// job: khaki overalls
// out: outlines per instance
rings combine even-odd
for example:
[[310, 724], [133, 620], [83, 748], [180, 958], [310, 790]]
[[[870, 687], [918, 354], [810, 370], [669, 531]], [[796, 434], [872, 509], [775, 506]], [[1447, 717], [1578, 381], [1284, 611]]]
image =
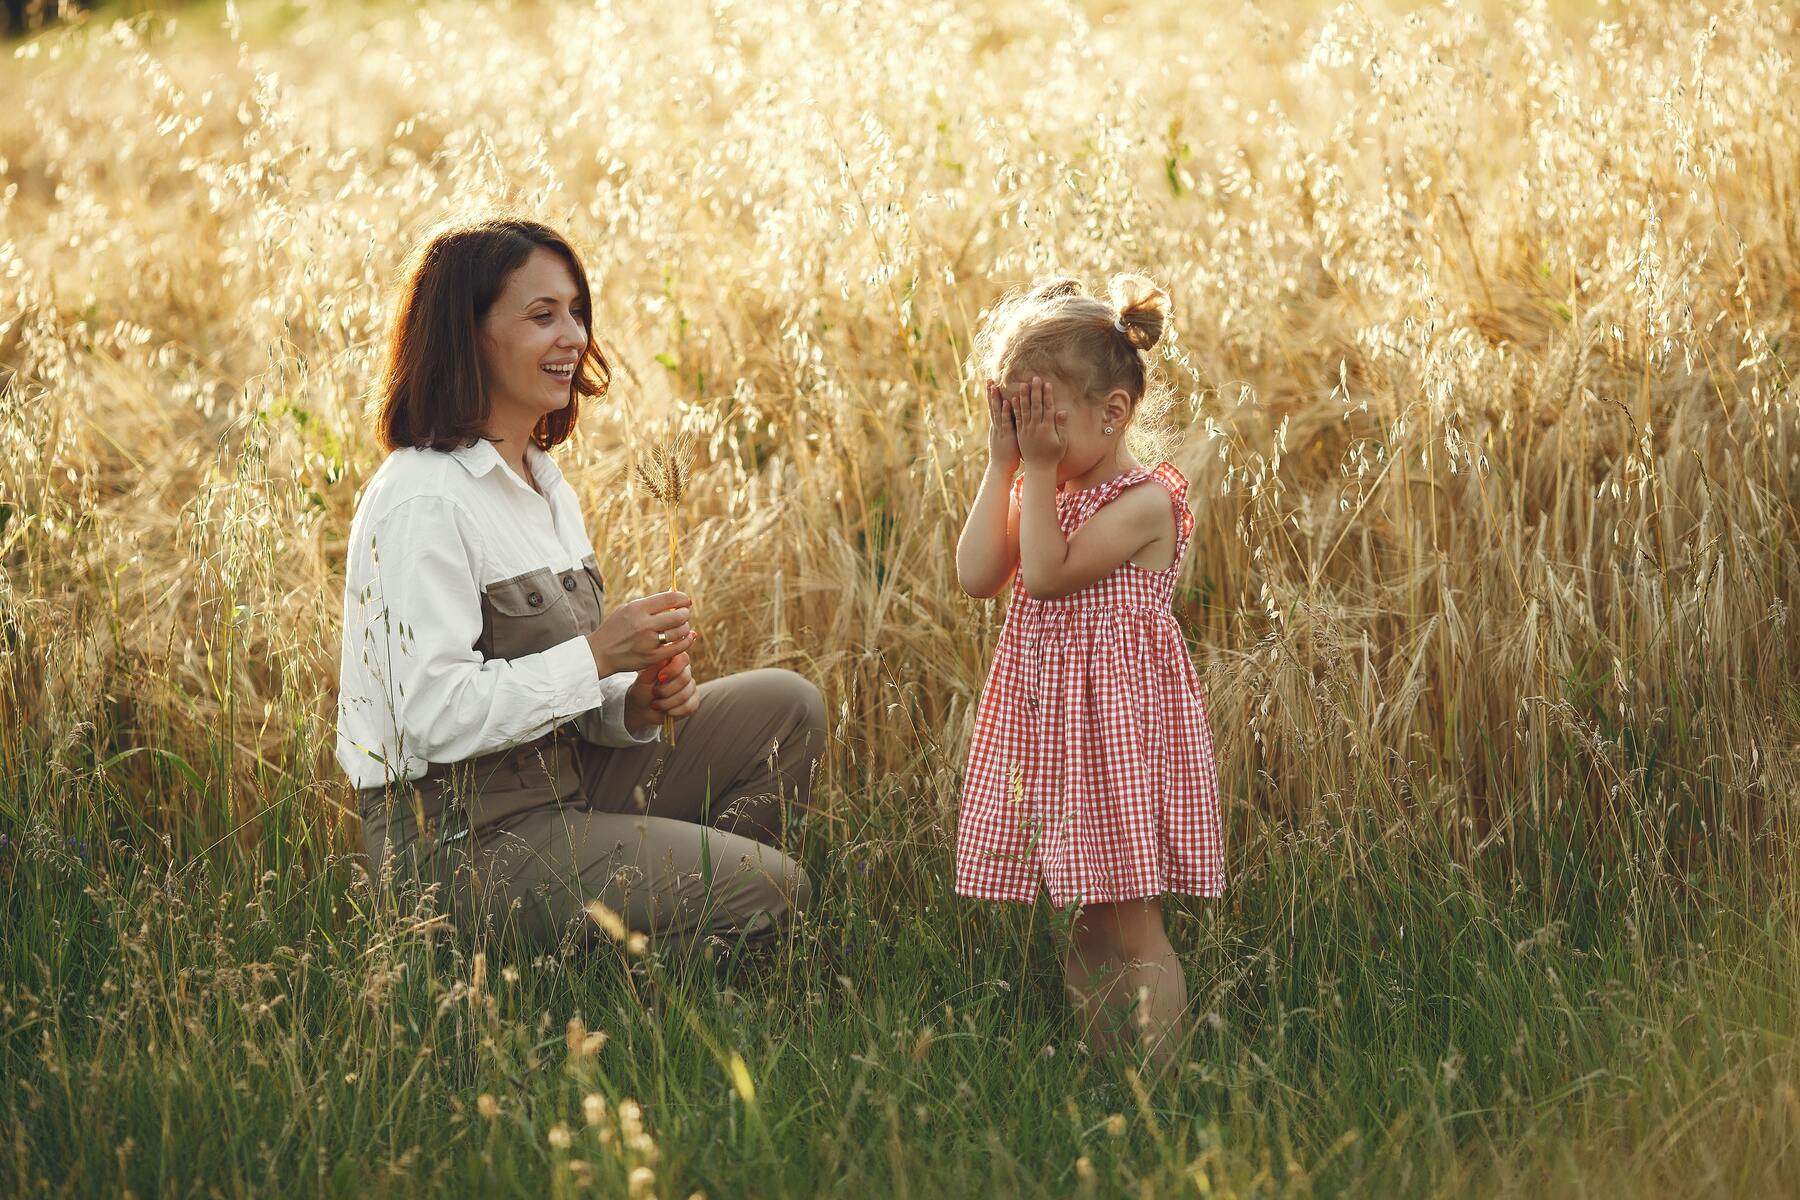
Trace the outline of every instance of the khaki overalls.
[[[807, 875], [777, 846], [785, 810], [797, 813], [809, 804], [812, 769], [824, 745], [825, 713], [817, 687], [792, 671], [754, 670], [700, 684], [698, 711], [676, 723], [676, 745], [665, 739], [639, 747], [608, 748], [582, 737], [600, 718], [593, 710], [532, 742], [454, 764], [432, 764], [423, 778], [390, 789], [361, 789], [358, 793], [369, 859], [379, 879], [390, 855], [396, 871], [445, 885], [452, 918], [461, 927], [515, 927], [541, 948], [590, 939], [596, 929], [585, 908], [597, 899], [662, 949], [679, 949], [703, 937], [766, 937], [811, 898]], [[602, 579], [591, 556], [579, 568], [558, 573], [544, 568], [489, 586], [482, 595], [483, 631], [477, 647], [485, 658], [511, 659], [538, 652], [598, 628], [604, 611]]]

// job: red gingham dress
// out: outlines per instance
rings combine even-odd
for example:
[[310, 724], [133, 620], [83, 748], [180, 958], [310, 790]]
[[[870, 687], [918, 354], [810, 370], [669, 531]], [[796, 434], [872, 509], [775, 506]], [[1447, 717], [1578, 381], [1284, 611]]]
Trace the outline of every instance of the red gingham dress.
[[[1031, 597], [1017, 576], [992, 666], [980, 697], [957, 827], [954, 890], [965, 897], [1031, 902], [1041, 881], [1054, 905], [1107, 903], [1174, 892], [1217, 897], [1225, 888], [1213, 746], [1203, 688], [1171, 609], [1175, 584], [1194, 523], [1184, 501], [1188, 482], [1172, 464], [1163, 461], [1152, 471], [1140, 467], [1097, 486], [1056, 495], [1059, 524], [1066, 538], [1126, 488], [1150, 480], [1168, 490], [1175, 511], [1178, 539], [1172, 563], [1158, 572], [1127, 563], [1076, 593], [1046, 601]], [[1014, 483], [1013, 502], [1022, 498], [1022, 477]]]

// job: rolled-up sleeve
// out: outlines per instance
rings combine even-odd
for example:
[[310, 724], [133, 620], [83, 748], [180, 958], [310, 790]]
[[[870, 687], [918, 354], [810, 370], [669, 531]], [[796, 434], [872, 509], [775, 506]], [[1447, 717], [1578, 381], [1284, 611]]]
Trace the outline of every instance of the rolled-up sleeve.
[[660, 724], [654, 725], [641, 737], [631, 733], [624, 719], [627, 693], [637, 676], [632, 672], [620, 672], [600, 678], [600, 685], [604, 698], [600, 706], [578, 717], [575, 724], [577, 733], [590, 742], [605, 747], [622, 748], [653, 743], [660, 739]]
[[481, 538], [469, 514], [453, 500], [433, 495], [407, 499], [382, 517], [369, 538], [368, 585], [353, 607], [362, 630], [365, 677], [380, 694], [365, 697], [392, 725], [384, 743], [397, 736], [404, 776], [422, 774], [425, 763], [458, 761], [527, 741], [607, 702], [610, 690], [603, 687], [585, 637], [577, 636], [542, 651], [510, 659], [485, 659], [477, 647], [482, 631], [479, 577]]

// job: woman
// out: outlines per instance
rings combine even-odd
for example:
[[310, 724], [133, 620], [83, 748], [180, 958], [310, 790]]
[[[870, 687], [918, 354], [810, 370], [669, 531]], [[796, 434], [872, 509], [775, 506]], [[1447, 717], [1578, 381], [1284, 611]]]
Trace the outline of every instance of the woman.
[[[445, 884], [459, 923], [515, 925], [540, 946], [590, 932], [596, 900], [631, 929], [676, 947], [704, 936], [768, 935], [808, 901], [809, 880], [777, 847], [785, 803], [804, 808], [824, 738], [824, 707], [816, 686], [787, 670], [756, 670], [695, 686], [688, 657], [697, 640], [689, 596], [670, 590], [605, 609], [603, 583], [575, 496], [547, 451], [571, 434], [582, 399], [604, 396], [611, 372], [592, 336], [588, 281], [575, 251], [558, 233], [531, 221], [494, 220], [452, 229], [432, 238], [415, 260], [400, 298], [379, 396], [378, 438], [388, 454], [359, 500], [348, 547], [337, 757], [357, 789], [370, 861], [379, 877], [395, 865]], [[675, 720], [676, 738], [663, 745], [658, 732], [665, 717]]]

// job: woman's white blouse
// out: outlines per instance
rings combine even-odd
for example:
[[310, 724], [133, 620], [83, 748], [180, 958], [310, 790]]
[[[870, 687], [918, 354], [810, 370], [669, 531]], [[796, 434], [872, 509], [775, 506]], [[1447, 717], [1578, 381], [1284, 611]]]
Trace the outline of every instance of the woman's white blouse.
[[379, 467], [359, 501], [349, 534], [336, 755], [355, 787], [420, 777], [431, 763], [454, 762], [530, 740], [572, 719], [581, 735], [604, 746], [629, 746], [657, 740], [659, 726], [635, 739], [624, 724], [625, 693], [635, 677], [631, 671], [600, 677], [585, 637], [578, 636], [538, 653], [511, 659], [485, 659], [476, 647], [482, 632], [481, 594], [488, 585], [539, 569], [576, 570], [594, 552], [573, 491], [550, 456], [530, 445], [525, 458], [542, 496], [514, 472], [486, 439], [449, 453], [418, 448], [395, 450]]

